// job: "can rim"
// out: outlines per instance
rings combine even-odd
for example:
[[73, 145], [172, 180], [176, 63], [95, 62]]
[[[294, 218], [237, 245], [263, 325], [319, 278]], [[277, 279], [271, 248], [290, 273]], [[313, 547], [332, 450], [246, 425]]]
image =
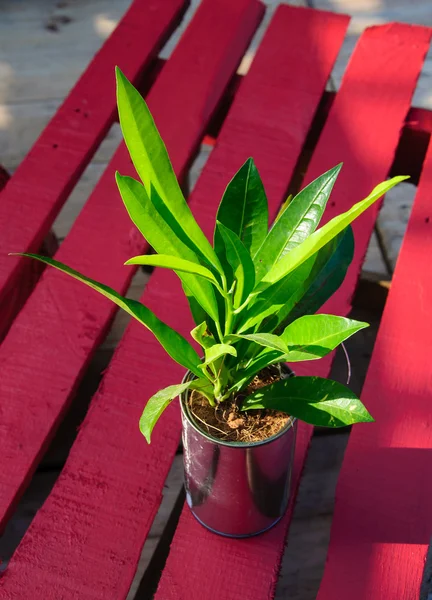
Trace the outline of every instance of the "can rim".
[[[295, 427], [297, 423], [297, 418], [290, 416], [287, 424], [277, 433], [263, 440], [252, 442], [245, 442], [225, 441], [212, 436], [200, 428], [193, 419], [186, 401], [189, 391], [190, 390], [185, 390], [179, 397], [181, 412], [193, 429], [205, 438], [213, 443], [233, 448], [246, 449], [259, 446], [263, 446], [276, 440], [283, 435], [290, 429]], [[181, 382], [185, 383], [196, 377], [191, 371], [187, 371]], [[294, 373], [286, 364], [274, 365], [279, 366], [284, 369], [288, 376], [294, 376]]]

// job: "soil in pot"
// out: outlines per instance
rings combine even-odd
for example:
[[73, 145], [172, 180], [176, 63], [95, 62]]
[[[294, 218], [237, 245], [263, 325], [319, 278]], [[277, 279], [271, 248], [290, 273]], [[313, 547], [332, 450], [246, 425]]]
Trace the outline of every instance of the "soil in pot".
[[270, 367], [260, 372], [243, 392], [235, 397], [227, 400], [215, 407], [210, 406], [208, 400], [197, 391], [192, 391], [187, 400], [190, 413], [198, 427], [212, 437], [229, 442], [259, 442], [275, 435], [289, 423], [291, 417], [285, 413], [278, 411], [263, 409], [244, 412], [240, 411], [240, 407], [244, 398], [256, 390], [280, 379], [279, 369]]

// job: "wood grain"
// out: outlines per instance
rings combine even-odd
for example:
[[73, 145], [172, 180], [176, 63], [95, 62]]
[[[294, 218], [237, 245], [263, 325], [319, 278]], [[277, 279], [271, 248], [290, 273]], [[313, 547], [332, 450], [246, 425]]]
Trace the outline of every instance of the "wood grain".
[[413, 208], [384, 312], [362, 395], [362, 399], [377, 421], [371, 426], [355, 426], [351, 434], [336, 492], [336, 506], [326, 569], [318, 600], [328, 600], [348, 594], [351, 600], [393, 598], [400, 600], [415, 600], [419, 597], [421, 581], [428, 547], [432, 534], [431, 500], [432, 496], [432, 440], [430, 346], [432, 327], [429, 310], [432, 299], [432, 284], [429, 273], [432, 244], [432, 145], [430, 145]]
[[[179, 441], [180, 427], [177, 406], [173, 405], [163, 416], [163, 425], [156, 428], [151, 446], [147, 446], [138, 430], [137, 423], [145, 400], [160, 387], [181, 380], [182, 368], [167, 362], [165, 354], [148, 332], [135, 323], [131, 323], [95, 398], [60, 478], [50, 497], [36, 517], [12, 560], [2, 580], [5, 597], [12, 598], [14, 593], [24, 593], [37, 600], [40, 581], [48, 577], [51, 587], [44, 589], [44, 598], [73, 598], [71, 586], [81, 598], [123, 598], [135, 570], [141, 548], [158, 507], [164, 481]], [[240, 90], [216, 148], [212, 153], [191, 199], [195, 214], [206, 232], [210, 235], [218, 203], [227, 180], [250, 154], [254, 155], [269, 192], [273, 217], [284, 195], [347, 25], [347, 19], [287, 7], [280, 9]], [[186, 335], [192, 326], [189, 312], [174, 274], [155, 271], [142, 300], [164, 320]], [[309, 23], [316, 34], [317, 44], [316, 55], [323, 49], [320, 77], [310, 84], [306, 70], [302, 81], [291, 77], [291, 60], [304, 55], [306, 65], [315, 63], [312, 59], [286, 43], [287, 35], [296, 32], [300, 23]], [[231, 19], [226, 18], [228, 8], [233, 11], [233, 4], [227, 2], [220, 16], [221, 27], [226, 35], [228, 22], [233, 27], [233, 39], [239, 52], [239, 31], [234, 31], [241, 23], [244, 38], [248, 30], [244, 13], [231, 13]], [[249, 7], [249, 21], [256, 20], [256, 5], [244, 3], [244, 10]], [[295, 111], [295, 133], [288, 135]], [[35, 552], [41, 557], [35, 567], [33, 559]], [[321, 32], [319, 25], [325, 17], [326, 28]], [[274, 61], [274, 71], [268, 69], [269, 59]], [[213, 12], [211, 20], [213, 30], [217, 21]]]
[[[305, 178], [307, 182], [341, 161], [345, 163], [342, 175], [337, 183], [326, 216], [326, 220], [348, 208], [367, 194], [374, 185], [386, 177], [392, 163], [399, 135], [428, 45], [430, 33], [427, 29], [393, 25], [366, 31], [356, 49], [317, 146]], [[183, 597], [193, 600], [204, 597], [208, 600], [236, 600], [240, 597], [259, 600], [273, 597], [286, 536], [292, 513], [295, 494], [312, 429], [302, 423], [294, 464], [293, 493], [287, 515], [272, 531], [246, 541], [234, 541], [216, 536], [204, 530], [193, 518], [186, 507], [178, 526], [157, 595], [160, 600], [176, 600]], [[347, 314], [376, 216], [376, 209], [357, 222], [355, 229], [356, 249], [353, 265], [343, 285], [322, 310], [339, 314]], [[296, 373], [328, 376], [332, 358], [328, 358], [311, 365], [296, 364]], [[203, 564], [212, 564], [211, 568], [201, 576]], [[350, 597], [350, 591], [345, 589], [345, 594], [328, 598]], [[306, 40], [305, 30], [299, 28]], [[391, 68], [394, 60], [398, 67]], [[188, 569], [183, 568], [187, 559]]]
[[[18, 317], [0, 349], [0, 393], [2, 397], [0, 451], [2, 466], [0, 477], [0, 524], [6, 520], [67, 407], [94, 351], [105, 335], [116, 309], [110, 302], [60, 273], [48, 269], [41, 282]], [[238, 64], [262, 15], [262, 5], [254, 0], [242, 0], [232, 6], [227, 0], [209, 1], [202, 4], [188, 30], [148, 96], [148, 102], [169, 150], [178, 176], [185, 169], [202, 137], [209, 119]], [[121, 291], [126, 291], [134, 270], [122, 266], [127, 258], [144, 250], [146, 244], [131, 223], [118, 195], [113, 174], [116, 168], [127, 174], [133, 172], [129, 157], [123, 145], [118, 150], [58, 253], [57, 258]]]
[[17, 170], [0, 196], [0, 302], [11, 292], [24, 265], [24, 259], [7, 257], [8, 252], [37, 251], [49, 230], [56, 215], [113, 121], [116, 113], [114, 75], [115, 64], [121, 65], [130, 79], [136, 80], [156, 54], [184, 11], [186, 0], [171, 0], [153, 5], [141, 0], [136, 0], [119, 25], [98, 53]]

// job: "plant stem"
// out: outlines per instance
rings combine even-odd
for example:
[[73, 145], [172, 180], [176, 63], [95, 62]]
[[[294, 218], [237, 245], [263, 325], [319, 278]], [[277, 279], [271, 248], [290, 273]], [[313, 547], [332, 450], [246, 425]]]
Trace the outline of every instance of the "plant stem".
[[218, 335], [220, 339], [221, 344], [224, 336], [219, 322], [217, 321], [215, 321], [215, 324]]
[[216, 406], [216, 402], [209, 396], [207, 396], [207, 399], [211, 407], [215, 407]]
[[231, 296], [228, 296], [225, 300], [225, 320], [226, 318], [225, 325], [225, 336], [231, 335], [232, 331], [233, 317], [234, 317], [233, 310], [233, 306], [231, 298]]
[[257, 292], [251, 292], [245, 300], [239, 307], [234, 310], [234, 314], [236, 315], [240, 313], [249, 303], [257, 294]]

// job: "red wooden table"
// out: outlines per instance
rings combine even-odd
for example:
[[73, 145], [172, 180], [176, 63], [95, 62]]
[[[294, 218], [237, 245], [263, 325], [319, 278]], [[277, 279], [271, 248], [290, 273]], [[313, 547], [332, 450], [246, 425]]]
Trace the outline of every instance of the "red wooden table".
[[[264, 179], [273, 218], [293, 183], [306, 183], [340, 161], [345, 163], [327, 212], [327, 219], [351, 206], [391, 173], [411, 174], [419, 189], [389, 295], [362, 396], [377, 423], [356, 426], [351, 434], [339, 481], [328, 561], [318, 599], [413, 600], [417, 597], [432, 526], [430, 465], [432, 444], [430, 344], [432, 337], [432, 282], [428, 272], [432, 241], [432, 147], [426, 152], [432, 127], [431, 113], [409, 107], [431, 36], [428, 28], [398, 24], [369, 28], [360, 38], [337, 94], [325, 93], [326, 84], [348, 27], [347, 16], [285, 6], [279, 6], [245, 78], [235, 77], [236, 70], [264, 13], [258, 0], [204, 0], [168, 62], [157, 61], [157, 52], [177, 25], [185, 9], [185, 0], [136, 1], [102, 48], [0, 194], [0, 329], [5, 337], [0, 347], [0, 527], [5, 527], [70, 404], [96, 350], [109, 328], [116, 309], [110, 302], [54, 270], [46, 270], [30, 294], [26, 260], [6, 256], [9, 251], [38, 251], [67, 197], [116, 117], [113, 68], [116, 64], [144, 91], [179, 178], [183, 181], [204, 137], [215, 146], [189, 201], [198, 221], [208, 235], [226, 182], [248, 156], [253, 156]], [[136, 426], [145, 400], [158, 389], [181, 379], [181, 367], [170, 363], [149, 332], [131, 322], [105, 374], [61, 474], [0, 579], [0, 598], [7, 600], [125, 599], [144, 543], [161, 500], [164, 482], [180, 442], [179, 406], [170, 407], [155, 430], [151, 446], [147, 446]], [[184, 507], [155, 597], [159, 600], [260, 600], [272, 598], [312, 428], [304, 424], [299, 430], [291, 505], [283, 521], [270, 532], [249, 540], [227, 540], [205, 531]], [[149, 250], [127, 218], [114, 183], [114, 170], [134, 174], [122, 143], [57, 253], [57, 258], [125, 293], [134, 271], [122, 266], [126, 258]], [[175, 278], [168, 271], [154, 271], [142, 300], [170, 325], [187, 335], [193, 324]], [[378, 209], [370, 208], [354, 225], [356, 248], [354, 261], [345, 282], [324, 310], [347, 315]], [[301, 371], [327, 376], [331, 360], [323, 360]], [[30, 295], [22, 308], [19, 296]]]

